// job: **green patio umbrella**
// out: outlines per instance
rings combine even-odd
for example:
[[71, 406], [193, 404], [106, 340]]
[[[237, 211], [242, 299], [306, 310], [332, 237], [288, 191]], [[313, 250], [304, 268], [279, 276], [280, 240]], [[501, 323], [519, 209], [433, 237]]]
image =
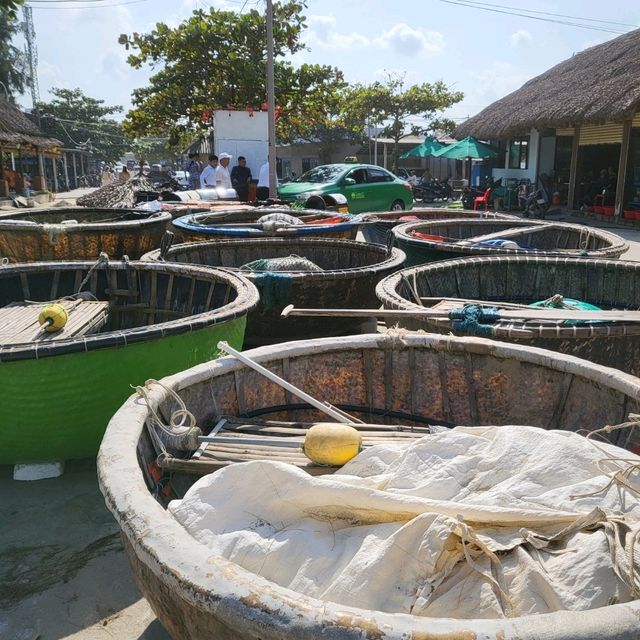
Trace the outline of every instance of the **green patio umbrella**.
[[470, 136], [461, 140], [454, 144], [447, 146], [431, 154], [437, 157], [443, 157], [451, 159], [480, 159], [496, 157], [498, 152], [492, 147]]
[[434, 157], [440, 157], [459, 160], [469, 160], [469, 184], [471, 184], [471, 163], [472, 159], [479, 159], [492, 158], [497, 156], [497, 151], [491, 146], [481, 142], [474, 138], [469, 136], [434, 153]]
[[446, 146], [434, 139], [427, 138], [424, 142], [401, 155], [399, 159], [406, 159], [412, 157], [422, 158], [430, 156], [436, 155], [436, 152], [444, 148]]

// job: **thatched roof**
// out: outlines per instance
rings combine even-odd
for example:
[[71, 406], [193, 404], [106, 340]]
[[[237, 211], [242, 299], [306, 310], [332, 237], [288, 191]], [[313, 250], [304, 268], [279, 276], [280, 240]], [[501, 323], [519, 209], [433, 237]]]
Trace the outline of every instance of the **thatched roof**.
[[0, 97], [0, 144], [7, 145], [15, 145], [22, 144], [39, 147], [43, 149], [49, 149], [62, 146], [62, 142], [56, 139], [47, 136], [34, 124], [30, 121], [28, 117], [12, 104], [2, 97]]
[[530, 128], [569, 127], [578, 124], [595, 124], [607, 121], [622, 121], [632, 116], [640, 106], [640, 33], [639, 29], [579, 53], [529, 81], [519, 89], [494, 103], [459, 126], [454, 135], [459, 138], [471, 135], [484, 139], [508, 137], [512, 134], [527, 132]]

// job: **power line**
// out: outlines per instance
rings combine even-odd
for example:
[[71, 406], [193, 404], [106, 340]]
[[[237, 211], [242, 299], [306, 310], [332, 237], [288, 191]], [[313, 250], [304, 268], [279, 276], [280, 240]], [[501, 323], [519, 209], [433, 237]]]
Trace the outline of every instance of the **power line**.
[[[521, 12], [526, 10], [517, 10], [511, 11], [509, 7], [502, 9], [491, 7], [498, 7], [502, 5], [495, 5], [483, 6], [479, 3], [474, 3], [469, 0], [439, 0], [442, 2], [449, 4], [491, 12], [517, 16], [524, 18], [568, 26], [572, 26], [595, 31], [620, 35], [627, 32], [618, 29], [614, 29], [603, 26], [591, 25], [578, 22], [571, 22], [550, 17], [544, 17], [526, 14]], [[576, 17], [575, 20], [584, 20]], [[547, 14], [553, 16], [560, 14]]]
[[[90, 5], [74, 6], [65, 5], [70, 0], [51, 0], [53, 5], [58, 2], [61, 4], [66, 6], [43, 6], [37, 5], [32, 8], [39, 10], [62, 10], [69, 9], [73, 10], [86, 9], [105, 9], [122, 6], [127, 6], [144, 2], [148, 2], [150, 0], [131, 0], [124, 2], [119, 2], [108, 4], [99, 3], [94, 0], [78, 0], [78, 2], [82, 1], [87, 2], [94, 2]], [[43, 0], [29, 0], [29, 7], [31, 2], [37, 2]]]
[[552, 12], [534, 10], [489, 3], [485, 2], [481, 2], [474, 0], [463, 0], [469, 4], [491, 7], [520, 11], [524, 13], [538, 14], [546, 16], [567, 18], [579, 21], [601, 23], [620, 26], [626, 26], [635, 28], [639, 25], [617, 22], [609, 20], [583, 17], [552, 13]]

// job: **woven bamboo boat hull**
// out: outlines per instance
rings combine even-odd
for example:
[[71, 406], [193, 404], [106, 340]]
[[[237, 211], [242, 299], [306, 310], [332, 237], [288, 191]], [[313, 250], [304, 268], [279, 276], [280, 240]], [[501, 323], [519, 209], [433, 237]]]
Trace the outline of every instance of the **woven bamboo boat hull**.
[[[4, 257], [13, 262], [27, 262], [57, 260], [92, 260], [97, 258], [102, 251], [114, 259], [126, 255], [131, 259], [137, 259], [143, 254], [157, 247], [172, 217], [168, 212], [146, 212], [122, 209], [104, 209], [92, 210], [73, 208], [30, 211], [0, 215], [0, 257]], [[69, 224], [63, 221], [77, 221]]]
[[[147, 438], [148, 406], [131, 397], [110, 421], [98, 455], [98, 479], [108, 507], [120, 526], [135, 579], [164, 627], [175, 640], [266, 640], [334, 638], [380, 638], [386, 640], [500, 638], [504, 640], [633, 640], [637, 637], [640, 601], [579, 612], [562, 611], [550, 614], [494, 620], [480, 619], [425, 618], [355, 608], [296, 594], [219, 557], [185, 531], [164, 508], [170, 498], [183, 495], [194, 480], [179, 473], [171, 475], [171, 495], [157, 499], [156, 485], [146, 468], [157, 457]], [[382, 421], [381, 414], [394, 413], [406, 422], [410, 416], [443, 420], [456, 424], [493, 425], [518, 424], [587, 431], [620, 422], [639, 408], [640, 380], [622, 373], [554, 352], [480, 339], [397, 333], [294, 342], [253, 350], [245, 354], [314, 396], [338, 406], [367, 421]], [[176, 390], [201, 425], [214, 425], [219, 415], [259, 415], [282, 419], [319, 419], [315, 410], [302, 409], [288, 393], [232, 358], [222, 358], [167, 378], [162, 382]], [[173, 404], [167, 390], [155, 385], [148, 396], [152, 407], [165, 413]], [[617, 437], [616, 444], [637, 452], [640, 442], [637, 428]]]
[[[362, 234], [367, 242], [386, 244], [392, 239], [391, 229], [412, 219], [417, 222], [422, 221], [457, 219], [518, 219], [517, 217], [507, 214], [459, 209], [435, 208], [431, 209], [414, 209], [409, 212], [397, 211], [367, 214], [363, 214], [363, 218], [370, 222], [361, 227]], [[402, 221], [403, 217], [408, 219]]]
[[[252, 240], [231, 240], [174, 245], [164, 255], [165, 261], [238, 269], [243, 265], [258, 259], [286, 257], [292, 255], [306, 257], [325, 271], [319, 272], [295, 272], [259, 273], [243, 270], [241, 274], [257, 286], [261, 297], [260, 303], [248, 316], [245, 344], [255, 346], [295, 339], [359, 333], [363, 323], [362, 319], [298, 317], [285, 319], [280, 315], [283, 308], [290, 304], [300, 307], [316, 306], [333, 307], [366, 308], [376, 304], [375, 287], [382, 278], [401, 268], [405, 256], [398, 248], [390, 251], [383, 247], [354, 241], [325, 238], [307, 239], [264, 238]], [[157, 250], [145, 255], [143, 259], [160, 260], [161, 251]]]
[[[0, 437], [0, 464], [79, 458], [95, 455], [109, 417], [132, 391], [130, 385], [143, 384], [146, 379], [160, 377], [215, 357], [219, 339], [227, 340], [241, 348], [247, 313], [259, 300], [254, 286], [239, 275], [183, 265], [112, 262], [95, 267], [84, 290], [112, 303], [107, 326], [99, 333], [43, 343], [0, 344], [0, 415], [4, 416]], [[73, 293], [95, 263], [42, 263], [0, 267], [0, 307], [16, 300], [51, 300]]]
[[[440, 260], [478, 256], [502, 255], [555, 256], [589, 258], [617, 258], [628, 250], [628, 243], [619, 236], [609, 232], [579, 225], [514, 219], [508, 220], [453, 219], [427, 222], [408, 223], [392, 228], [393, 244], [407, 253], [407, 267]], [[480, 246], [469, 239], [490, 234], [516, 240], [529, 248], [514, 249], [492, 246]], [[425, 234], [431, 238], [417, 237], [412, 234]], [[460, 244], [465, 241], [470, 244]]]
[[[589, 302], [603, 308], [640, 309], [640, 263], [620, 260], [576, 260], [572, 258], [513, 257], [468, 258], [435, 263], [405, 269], [382, 280], [375, 291], [385, 308], [418, 311], [425, 308], [417, 305], [407, 283], [422, 297], [471, 299], [486, 301], [488, 305], [508, 302], [526, 304], [547, 299], [558, 293], [565, 297]], [[636, 375], [640, 375], [640, 324], [610, 323], [602, 322], [583, 326], [572, 325], [537, 328], [530, 337], [516, 336], [512, 326], [495, 326], [494, 331], [496, 339], [545, 348], [580, 357]], [[416, 319], [393, 320], [408, 329], [420, 329], [441, 333], [451, 333], [453, 329], [450, 320]], [[423, 302], [425, 306], [434, 305], [435, 300]]]
[[[269, 237], [298, 238], [328, 237], [335, 239], [355, 239], [358, 231], [358, 223], [351, 220], [348, 215], [314, 210], [296, 210], [285, 208], [257, 208], [250, 211], [239, 211], [235, 209], [193, 214], [174, 219], [171, 229], [175, 233], [177, 241], [182, 242], [213, 240], [249, 239]], [[285, 214], [301, 218], [306, 225], [266, 229], [261, 229], [256, 226], [257, 219], [265, 215], [279, 213]], [[340, 218], [341, 222], [326, 223], [335, 218]]]

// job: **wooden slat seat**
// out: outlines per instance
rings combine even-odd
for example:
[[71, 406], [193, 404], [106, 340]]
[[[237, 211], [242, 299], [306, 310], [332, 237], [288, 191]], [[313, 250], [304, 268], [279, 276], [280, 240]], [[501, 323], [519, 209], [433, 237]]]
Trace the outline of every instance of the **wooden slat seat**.
[[109, 302], [88, 300], [65, 300], [58, 302], [67, 309], [69, 316], [66, 325], [58, 331], [52, 332], [47, 332], [39, 325], [38, 318], [42, 310], [52, 303], [48, 302], [37, 303], [25, 302], [14, 302], [0, 309], [0, 346], [5, 346], [37, 342], [47, 342], [66, 339], [98, 332], [106, 323], [108, 319]]

